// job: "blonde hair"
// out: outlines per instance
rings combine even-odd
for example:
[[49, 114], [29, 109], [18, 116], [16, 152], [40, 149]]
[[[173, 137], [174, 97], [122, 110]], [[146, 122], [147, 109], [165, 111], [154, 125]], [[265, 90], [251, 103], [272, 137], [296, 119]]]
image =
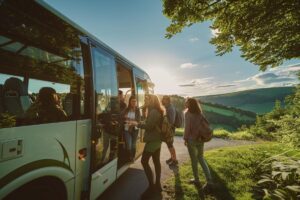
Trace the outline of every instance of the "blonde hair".
[[164, 114], [164, 110], [163, 107], [162, 107], [158, 97], [156, 95], [152, 94], [148, 94], [145, 96], [149, 97], [149, 107], [151, 107], [157, 109], [162, 115]]

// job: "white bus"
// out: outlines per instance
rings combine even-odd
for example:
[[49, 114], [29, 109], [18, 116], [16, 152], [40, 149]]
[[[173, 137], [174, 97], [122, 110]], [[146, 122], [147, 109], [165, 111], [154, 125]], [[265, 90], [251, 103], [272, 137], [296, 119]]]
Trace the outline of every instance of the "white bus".
[[[129, 166], [124, 155], [124, 141], [120, 124], [120, 109], [118, 97], [118, 90], [123, 90], [128, 96], [136, 95], [139, 107], [143, 105], [145, 93], [153, 93], [153, 84], [146, 72], [141, 69], [42, 1], [24, 0], [0, 0], [0, 149], [0, 199], [95, 199], [113, 183]], [[41, 114], [35, 113], [38, 103], [38, 94], [41, 88], [52, 88], [56, 91], [61, 107], [67, 116], [63, 120], [51, 118], [41, 118]], [[136, 158], [141, 155], [143, 146], [142, 139], [143, 132], [139, 130]]]

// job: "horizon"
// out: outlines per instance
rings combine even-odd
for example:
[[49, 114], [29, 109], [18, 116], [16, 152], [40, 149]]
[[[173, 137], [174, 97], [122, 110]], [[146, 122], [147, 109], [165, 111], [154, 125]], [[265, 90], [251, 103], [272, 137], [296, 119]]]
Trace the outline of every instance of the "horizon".
[[[202, 97], [214, 96], [223, 95], [237, 93], [249, 91], [256, 90], [268, 89], [281, 88], [296, 88], [297, 85], [294, 85], [290, 86], [282, 86], [268, 87], [256, 88], [252, 89], [248, 89], [237, 91], [230, 92], [224, 93], [212, 94], [197, 96], [185, 96], [178, 94], [169, 94], [170, 96], [175, 95], [186, 98], [187, 97], [191, 97], [195, 98]], [[166, 94], [164, 94], [157, 94], [155, 95], [162, 96]]]

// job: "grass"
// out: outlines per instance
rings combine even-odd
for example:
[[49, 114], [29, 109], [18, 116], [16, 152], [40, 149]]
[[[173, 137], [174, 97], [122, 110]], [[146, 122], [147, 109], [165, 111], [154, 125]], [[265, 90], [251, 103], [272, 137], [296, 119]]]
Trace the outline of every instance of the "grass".
[[234, 132], [230, 132], [224, 129], [217, 129], [215, 130], [214, 131], [214, 137], [226, 139], [241, 140], [254, 140], [256, 139], [255, 136], [246, 131], [240, 131]]
[[[240, 140], [254, 140], [257, 138], [251, 134], [245, 131], [230, 132], [224, 129], [214, 129], [214, 137], [219, 138], [227, 139]], [[175, 131], [175, 136], [183, 136], [184, 132], [184, 128], [177, 128]]]
[[184, 132], [184, 128], [176, 128], [175, 132], [175, 136], [183, 136]]
[[[193, 177], [190, 162], [183, 164], [179, 169], [178, 173], [174, 173], [173, 177], [166, 181], [166, 199], [186, 200], [191, 199], [209, 199], [207, 200], [216, 199], [229, 200], [234, 199], [243, 200], [254, 199], [254, 188], [260, 175], [256, 170], [258, 165], [271, 156], [273, 156], [281, 153], [287, 151], [287, 148], [275, 143], [262, 143], [260, 144], [243, 146], [223, 148], [206, 152], [205, 157], [210, 168], [216, 185], [216, 188], [213, 194], [205, 196], [201, 188], [200, 189], [192, 185], [188, 184], [188, 180]], [[201, 167], [199, 166], [200, 181], [204, 183], [205, 181]], [[289, 154], [293, 154], [293, 152], [289, 152]]]

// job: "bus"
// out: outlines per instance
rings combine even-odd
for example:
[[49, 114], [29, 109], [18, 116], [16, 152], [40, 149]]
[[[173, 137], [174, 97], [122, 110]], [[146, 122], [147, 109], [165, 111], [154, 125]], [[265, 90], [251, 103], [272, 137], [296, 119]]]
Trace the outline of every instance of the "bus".
[[[125, 143], [122, 134], [121, 114], [118, 93], [119, 89], [126, 94], [126, 99], [132, 95], [136, 95], [138, 106], [142, 109], [145, 94], [153, 93], [154, 85], [146, 72], [128, 60], [111, 48], [42, 1], [24, 0], [0, 0], [0, 155], [0, 199], [96, 199], [119, 177], [131, 166], [126, 160], [124, 148]], [[47, 111], [46, 119], [36, 111], [40, 104], [41, 98], [39, 93], [43, 87], [56, 91], [56, 108], [60, 108], [65, 114], [65, 118], [51, 118], [52, 113]], [[143, 131], [139, 129], [136, 158], [141, 155], [143, 147]]]

